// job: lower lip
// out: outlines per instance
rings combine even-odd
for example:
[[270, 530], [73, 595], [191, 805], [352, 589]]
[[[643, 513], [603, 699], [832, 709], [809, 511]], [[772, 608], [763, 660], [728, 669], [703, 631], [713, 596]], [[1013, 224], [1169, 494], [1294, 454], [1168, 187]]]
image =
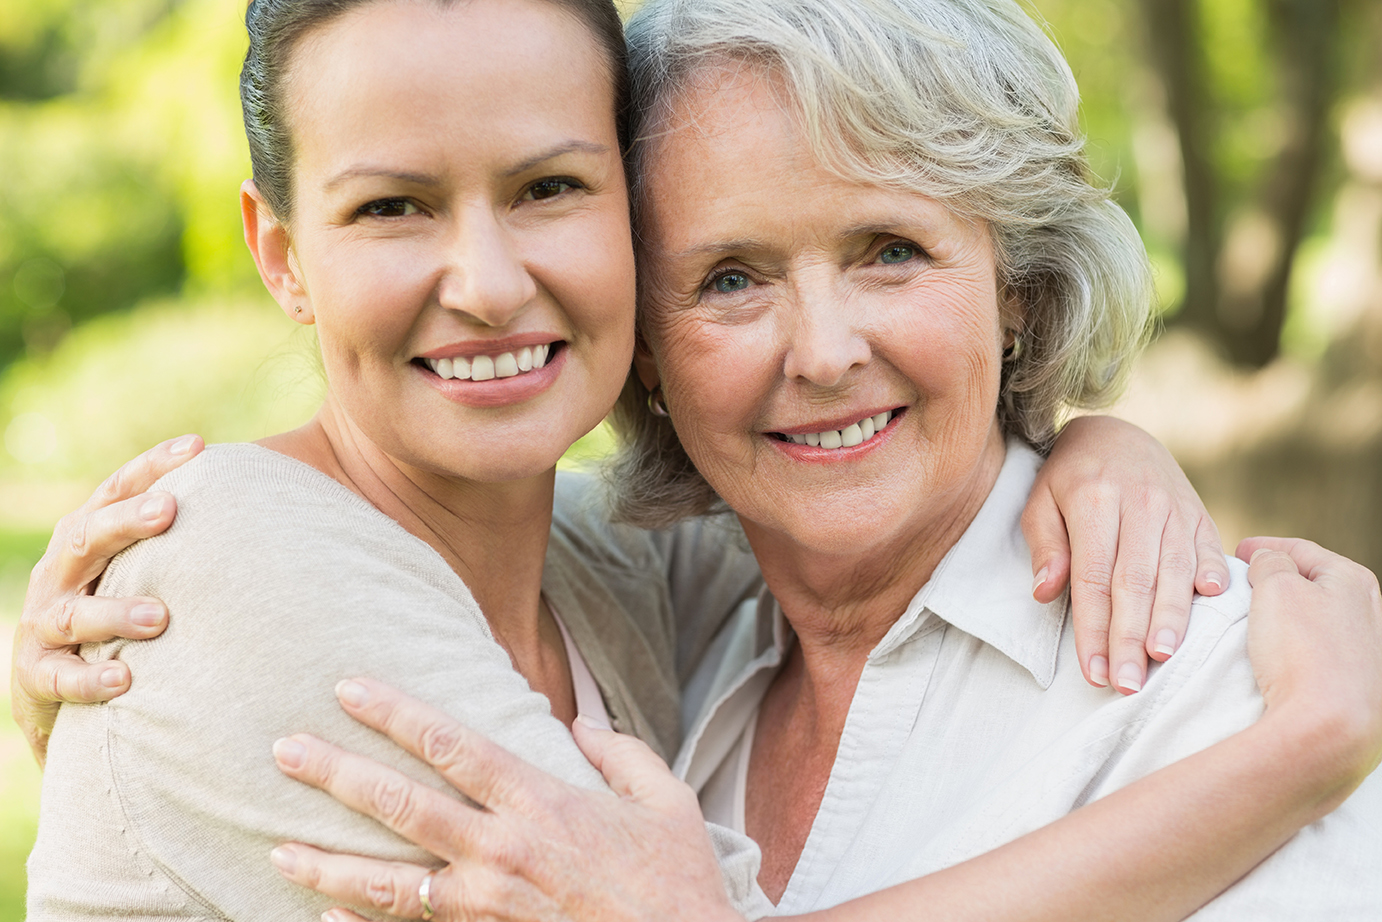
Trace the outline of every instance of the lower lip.
[[543, 368], [509, 377], [478, 382], [464, 379], [443, 379], [424, 366], [412, 366], [426, 382], [449, 401], [473, 408], [497, 408], [520, 404], [537, 396], [548, 389], [555, 382], [566, 362], [568, 347], [563, 345]]
[[794, 461], [822, 464], [848, 462], [857, 460], [880, 448], [891, 439], [897, 424], [906, 414], [908, 410], [904, 409], [896, 412], [885, 428], [877, 432], [874, 436], [858, 445], [847, 448], [829, 449], [780, 440], [773, 436], [764, 436], [775, 448]]

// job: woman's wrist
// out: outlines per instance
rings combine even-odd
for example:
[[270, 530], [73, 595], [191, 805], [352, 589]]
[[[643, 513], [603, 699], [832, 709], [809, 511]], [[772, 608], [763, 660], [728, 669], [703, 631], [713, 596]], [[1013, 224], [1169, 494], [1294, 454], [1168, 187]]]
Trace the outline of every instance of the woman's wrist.
[[1371, 709], [1350, 701], [1307, 699], [1272, 704], [1258, 723], [1245, 732], [1262, 751], [1262, 769], [1278, 774], [1282, 783], [1291, 785], [1301, 807], [1307, 814], [1306, 823], [1313, 822], [1337, 808], [1377, 766], [1382, 747], [1382, 729]]

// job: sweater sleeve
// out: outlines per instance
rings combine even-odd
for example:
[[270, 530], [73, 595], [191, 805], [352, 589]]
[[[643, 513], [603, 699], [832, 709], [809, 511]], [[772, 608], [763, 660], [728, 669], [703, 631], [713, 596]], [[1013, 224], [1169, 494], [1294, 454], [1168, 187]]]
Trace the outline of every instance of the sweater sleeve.
[[210, 450], [164, 483], [180, 500], [174, 528], [121, 554], [101, 585], [105, 595], [151, 594], [165, 599], [173, 616], [167, 632], [155, 641], [106, 643], [83, 652], [91, 659], [124, 658], [136, 678], [130, 692], [108, 704], [63, 708], [55, 731], [45, 782], [38, 841], [30, 863], [30, 919], [147, 918], [316, 919], [333, 901], [284, 881], [268, 861], [269, 850], [285, 840], [302, 841], [328, 849], [433, 864], [419, 849], [325, 795], [278, 773], [270, 751], [274, 739], [305, 730], [396, 768], [437, 789], [450, 790], [429, 768], [344, 715], [332, 689], [341, 678], [370, 675], [436, 705], [542, 769], [587, 788], [603, 785], [541, 695], [532, 692], [497, 645], [471, 596], [438, 555], [354, 495], [311, 469], [251, 445]]

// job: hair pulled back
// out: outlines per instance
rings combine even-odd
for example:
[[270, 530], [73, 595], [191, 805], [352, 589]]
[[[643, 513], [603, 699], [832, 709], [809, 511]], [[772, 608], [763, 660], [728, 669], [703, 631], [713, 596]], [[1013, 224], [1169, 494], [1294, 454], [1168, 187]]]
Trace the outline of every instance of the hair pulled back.
[[[250, 0], [245, 16], [249, 45], [240, 76], [240, 92], [245, 129], [251, 156], [254, 183], [278, 219], [288, 221], [292, 211], [294, 153], [284, 86], [294, 48], [307, 33], [356, 8], [385, 0]], [[596, 39], [605, 55], [614, 89], [614, 116], [618, 123], [621, 148], [627, 149], [626, 112], [628, 95], [627, 61], [622, 24], [612, 0], [546, 0], [583, 24]], [[458, 0], [409, 0], [449, 7]]]

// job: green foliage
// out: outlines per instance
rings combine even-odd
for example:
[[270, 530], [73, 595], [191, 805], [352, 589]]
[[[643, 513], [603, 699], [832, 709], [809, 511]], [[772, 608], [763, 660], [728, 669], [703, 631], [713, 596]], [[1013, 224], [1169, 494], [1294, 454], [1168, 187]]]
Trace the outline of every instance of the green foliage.
[[249, 301], [165, 302], [93, 321], [76, 330], [50, 355], [21, 360], [0, 380], [0, 425], [4, 426], [5, 452], [0, 453], [0, 476], [12, 480], [68, 479], [94, 483], [131, 457], [163, 439], [193, 431], [212, 441], [246, 440], [295, 427], [311, 416], [322, 396], [311, 334], [289, 322], [266, 297]]

